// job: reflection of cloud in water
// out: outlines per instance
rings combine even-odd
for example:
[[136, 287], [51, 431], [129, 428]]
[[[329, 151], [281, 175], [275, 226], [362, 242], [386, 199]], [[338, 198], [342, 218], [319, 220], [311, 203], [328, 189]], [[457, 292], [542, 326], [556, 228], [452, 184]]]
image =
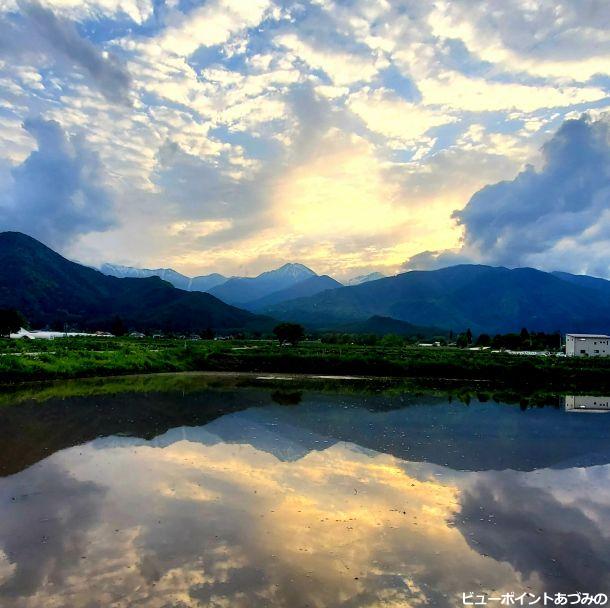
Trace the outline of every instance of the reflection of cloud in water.
[[104, 491], [92, 481], [77, 481], [55, 464], [45, 462], [45, 466], [34, 466], [10, 481], [0, 485], [0, 557], [5, 556], [5, 560], [0, 559], [0, 582], [2, 582], [2, 562], [9, 562], [12, 573], [0, 588], [0, 598], [34, 593], [44, 585], [64, 586], [71, 571], [78, 571], [81, 561], [88, 551], [88, 531], [98, 517], [97, 507], [103, 499]]
[[530, 475], [508, 471], [494, 474], [482, 473], [474, 478], [474, 483], [462, 491], [460, 500], [462, 507], [454, 522], [474, 548], [500, 561], [506, 561], [525, 577], [536, 575], [541, 578], [545, 589], [559, 591], [605, 591], [610, 583], [610, 465], [587, 469], [571, 469], [563, 472], [542, 470]]
[[[234, 608], [265, 606], [357, 607], [366, 606], [454, 606], [461, 591], [535, 588], [548, 581], [540, 570], [547, 555], [534, 551], [531, 563], [523, 563], [512, 543], [502, 554], [498, 538], [485, 536], [487, 528], [472, 521], [480, 506], [493, 508], [508, 535], [533, 514], [522, 506], [553, 509], [563, 517], [560, 504], [569, 498], [562, 484], [568, 471], [523, 474], [487, 473], [457, 473], [434, 465], [417, 465], [341, 443], [286, 463], [249, 445], [179, 441], [162, 448], [143, 446], [90, 445], [61, 452], [22, 474], [0, 481], [4, 496], [21, 491], [22, 486], [59, 488], [56, 506], [38, 500], [26, 515], [4, 502], [0, 503], [0, 551], [7, 554], [9, 579], [0, 590], [0, 604], [9, 597], [14, 608], [45, 608], [56, 604], [74, 606], [230, 606]], [[603, 502], [585, 505], [567, 521], [590, 542], [588, 547], [599, 561], [603, 537], [595, 543], [592, 535], [608, 522]], [[40, 519], [49, 511], [59, 513], [63, 525], [53, 528], [52, 550], [42, 554], [44, 566], [23, 564], [21, 557], [39, 551]], [[16, 550], [12, 527], [21, 523], [21, 555]], [[578, 494], [591, 490], [592, 477], [578, 481]], [[18, 569], [31, 568], [26, 580]], [[547, 537], [536, 534], [538, 545]], [[539, 494], [544, 491], [548, 495], [543, 503]]]
[[10, 562], [7, 555], [4, 552], [0, 550], [0, 586], [13, 576], [16, 569], [16, 564]]

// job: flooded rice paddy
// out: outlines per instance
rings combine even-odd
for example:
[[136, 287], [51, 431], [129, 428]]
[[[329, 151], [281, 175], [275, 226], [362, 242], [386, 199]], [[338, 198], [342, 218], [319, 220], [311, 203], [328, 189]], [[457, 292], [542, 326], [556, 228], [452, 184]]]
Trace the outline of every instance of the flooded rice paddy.
[[343, 607], [464, 606], [463, 594], [606, 592], [610, 587], [610, 415], [598, 412], [602, 398], [550, 398], [545, 406], [501, 402], [482, 394], [460, 399], [440, 390], [430, 393], [332, 384], [299, 387], [298, 380], [278, 386], [196, 377], [163, 376], [152, 379], [131, 379], [61, 384], [5, 394], [0, 403], [0, 604], [3, 608], [184, 607]]

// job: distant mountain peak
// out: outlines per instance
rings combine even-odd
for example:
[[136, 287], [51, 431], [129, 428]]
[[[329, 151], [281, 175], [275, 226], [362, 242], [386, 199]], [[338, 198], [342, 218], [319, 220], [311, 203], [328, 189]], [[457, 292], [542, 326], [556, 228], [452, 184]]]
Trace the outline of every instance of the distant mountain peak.
[[225, 302], [237, 305], [243, 305], [260, 299], [270, 294], [290, 287], [307, 279], [319, 276], [313, 271], [300, 263], [288, 263], [276, 269], [264, 272], [255, 277], [235, 277], [209, 291], [214, 295]]
[[104, 263], [99, 268], [102, 273], [120, 278], [144, 278], [152, 276], [156, 276], [171, 283], [174, 287], [188, 291], [207, 291], [212, 288], [225, 282], [227, 278], [217, 273], [213, 273], [209, 275], [193, 277], [192, 278], [182, 274], [170, 268], [160, 268], [156, 269], [138, 268], [118, 264]]
[[258, 276], [273, 274], [293, 277], [296, 278], [306, 278], [312, 276], [316, 276], [316, 273], [312, 270], [304, 265], [299, 263], [291, 263], [287, 263], [274, 270], [268, 271]]

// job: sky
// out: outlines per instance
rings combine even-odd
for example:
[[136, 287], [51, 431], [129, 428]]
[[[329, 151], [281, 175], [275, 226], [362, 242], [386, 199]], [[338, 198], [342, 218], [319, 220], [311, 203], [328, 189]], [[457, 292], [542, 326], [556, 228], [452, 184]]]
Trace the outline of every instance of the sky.
[[24, 231], [71, 258], [93, 265], [108, 262], [144, 267], [170, 267], [189, 275], [217, 272], [250, 276], [292, 260], [341, 279], [376, 270], [388, 274], [466, 262], [560, 270], [610, 277], [610, 4], [605, 0], [437, 0], [164, 0], [0, 0], [0, 228]]

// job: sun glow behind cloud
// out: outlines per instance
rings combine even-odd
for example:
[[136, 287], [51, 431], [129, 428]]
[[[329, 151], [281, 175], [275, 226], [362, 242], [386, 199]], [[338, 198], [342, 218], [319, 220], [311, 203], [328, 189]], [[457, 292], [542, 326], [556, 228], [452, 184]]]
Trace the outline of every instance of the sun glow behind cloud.
[[336, 134], [329, 132], [322, 143], [321, 154], [307, 164], [297, 167], [280, 180], [276, 193], [276, 204], [280, 222], [289, 226], [292, 231], [311, 236], [317, 235], [322, 239], [338, 235], [371, 235], [388, 230], [409, 217], [409, 210], [392, 205], [398, 193], [392, 184], [385, 183], [378, 162], [364, 141], [358, 140], [352, 142], [352, 146], [333, 149]]

